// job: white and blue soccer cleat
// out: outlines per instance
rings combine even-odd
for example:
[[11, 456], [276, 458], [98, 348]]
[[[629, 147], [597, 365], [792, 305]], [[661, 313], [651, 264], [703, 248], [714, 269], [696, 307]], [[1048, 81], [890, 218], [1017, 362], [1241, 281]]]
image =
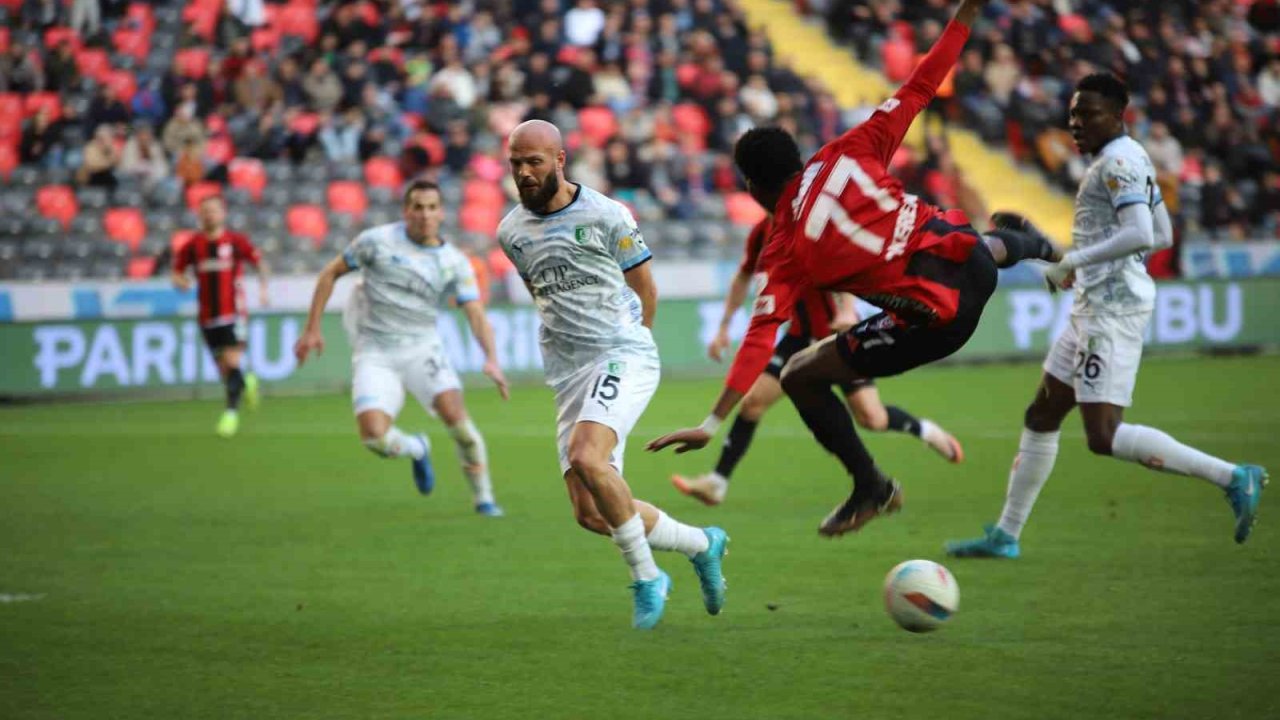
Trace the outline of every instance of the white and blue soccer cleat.
[[1257, 508], [1260, 502], [1263, 488], [1269, 483], [1269, 476], [1264, 468], [1254, 465], [1239, 465], [1233, 470], [1231, 482], [1225, 492], [1236, 518], [1234, 538], [1237, 543], [1244, 543], [1248, 538], [1256, 519]]
[[430, 455], [430, 447], [424, 435], [420, 434], [416, 436], [426, 449], [422, 457], [412, 459], [413, 478], [418, 491], [423, 495], [429, 495], [434, 488], [435, 477]]
[[960, 558], [1004, 558], [1011, 559], [1019, 557], [1020, 551], [1018, 540], [994, 524], [984, 525], [984, 537], [957, 541], [947, 541], [944, 545], [944, 549], [947, 555]]
[[634, 605], [633, 628], [645, 630], [654, 628], [662, 618], [672, 584], [670, 577], [663, 571], [659, 569], [659, 577], [648, 581], [637, 580], [629, 586], [633, 593]]
[[719, 527], [709, 527], [702, 530], [708, 539], [708, 549], [690, 558], [699, 580], [705, 609], [709, 615], [718, 615], [723, 607], [727, 585], [722, 572], [722, 559], [727, 553], [728, 535]]
[[494, 502], [480, 502], [475, 505], [475, 512], [482, 516], [496, 518], [503, 517], [505, 513], [501, 507]]

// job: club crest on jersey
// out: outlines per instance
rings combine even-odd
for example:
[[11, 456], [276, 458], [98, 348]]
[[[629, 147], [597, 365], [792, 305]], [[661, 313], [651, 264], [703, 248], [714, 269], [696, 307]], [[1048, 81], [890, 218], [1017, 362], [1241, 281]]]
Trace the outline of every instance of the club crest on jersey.
[[612, 360], [607, 362], [606, 369], [607, 374], [620, 376], [624, 374], [626, 370], [626, 362], [616, 360]]
[[581, 225], [574, 227], [574, 240], [580, 245], [584, 245], [590, 241], [592, 236], [592, 229], [590, 226]]
[[233, 249], [230, 244], [220, 244], [218, 247], [218, 256], [221, 258], [228, 258], [232, 255]]

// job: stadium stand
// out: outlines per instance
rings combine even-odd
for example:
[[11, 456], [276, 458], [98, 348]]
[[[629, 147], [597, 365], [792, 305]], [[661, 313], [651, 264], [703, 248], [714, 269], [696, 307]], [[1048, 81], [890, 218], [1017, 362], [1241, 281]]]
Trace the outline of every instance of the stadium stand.
[[[1184, 239], [1237, 240], [1280, 237], [1280, 3], [1275, 0], [1171, 0], [1163, 3], [1126, 0], [1024, 0], [993, 3], [961, 60], [944, 113], [947, 118], [970, 126], [989, 142], [1004, 145], [1016, 158], [1035, 165], [1066, 191], [1074, 191], [1085, 167], [1065, 129], [1067, 106], [1076, 80], [1091, 72], [1108, 70], [1128, 80], [1134, 99], [1128, 119], [1131, 130], [1147, 148], [1159, 172], [1161, 186]], [[878, 67], [896, 83], [940, 32], [950, 13], [947, 0], [798, 0], [799, 10], [824, 17], [830, 36], [851, 45], [858, 60]]]

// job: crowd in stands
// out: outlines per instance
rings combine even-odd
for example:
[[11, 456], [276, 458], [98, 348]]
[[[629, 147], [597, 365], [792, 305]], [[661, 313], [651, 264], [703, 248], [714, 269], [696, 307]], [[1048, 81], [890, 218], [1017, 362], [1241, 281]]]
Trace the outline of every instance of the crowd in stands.
[[[942, 95], [947, 116], [970, 126], [991, 142], [1004, 143], [1017, 158], [1035, 163], [1065, 189], [1073, 192], [1085, 168], [1066, 130], [1067, 110], [1074, 85], [1084, 75], [1105, 69], [1127, 80], [1134, 98], [1127, 118], [1130, 131], [1145, 145], [1158, 171], [1161, 187], [1184, 237], [1229, 240], [1280, 237], [1280, 0], [997, 0], [989, 6]], [[825, 17], [830, 34], [851, 44], [860, 60], [879, 65], [894, 83], [906, 77], [919, 54], [927, 50], [950, 18], [949, 0], [797, 0], [801, 8]]]
[[[363, 224], [396, 216], [396, 191], [405, 178], [425, 175], [446, 185], [454, 229], [477, 254], [492, 255], [492, 231], [515, 196], [506, 172], [502, 141], [515, 124], [530, 117], [551, 120], [565, 131], [570, 154], [567, 175], [631, 204], [655, 245], [670, 244], [672, 252], [737, 252], [733, 242], [760, 213], [743, 191], [729, 154], [736, 136], [754, 123], [782, 124], [795, 132], [808, 151], [835, 137], [850, 124], [828, 91], [777, 59], [764, 32], [749, 27], [733, 0], [530, 0], [434, 2], [423, 0], [179, 0], [144, 3], [106, 0], [0, 0], [0, 173], [10, 206], [35, 205], [69, 231], [90, 234], [112, 209], [139, 213], [126, 240], [135, 256], [152, 254], [192, 220], [187, 208], [204, 192], [224, 192], [232, 204], [232, 216], [273, 253], [305, 250], [308, 238], [318, 255], [296, 265], [306, 271]], [[0, 244], [0, 277], [22, 271], [25, 249]], [[0, 236], [32, 232], [29, 226], [0, 222]], [[139, 259], [128, 272], [143, 275], [151, 265]], [[24, 277], [42, 276], [29, 261]], [[33, 249], [30, 260], [51, 252]]]

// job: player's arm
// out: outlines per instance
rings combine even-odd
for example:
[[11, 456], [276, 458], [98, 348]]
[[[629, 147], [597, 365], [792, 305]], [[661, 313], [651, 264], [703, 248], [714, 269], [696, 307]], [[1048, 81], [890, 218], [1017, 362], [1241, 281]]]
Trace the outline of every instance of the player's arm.
[[640, 299], [642, 308], [642, 324], [648, 328], [652, 328], [656, 313], [657, 299], [657, 288], [653, 276], [650, 263], [645, 262], [624, 271], [624, 280]]
[[265, 307], [269, 305], [269, 292], [270, 268], [268, 263], [265, 258], [259, 257], [257, 262], [253, 263], [257, 273], [259, 281], [260, 297], [260, 304]]
[[187, 268], [191, 265], [189, 250], [189, 243], [180, 247], [174, 255], [171, 271], [171, 282], [177, 289], [184, 292], [190, 289], [191, 285], [191, 280], [187, 272]]
[[466, 317], [472, 333], [484, 352], [485, 360], [483, 371], [496, 385], [501, 397], [506, 401], [509, 397], [509, 385], [497, 359], [496, 346], [494, 331], [487, 318], [483, 303], [478, 299], [460, 302], [460, 307]]
[[887, 165], [901, 143], [916, 116], [933, 100], [939, 86], [956, 64], [970, 33], [970, 29], [989, 0], [963, 0], [942, 34], [892, 98], [883, 103], [866, 123], [850, 131], [868, 137], [882, 162]]
[[[681, 453], [704, 447], [714, 436], [719, 427], [745, 395], [767, 366], [772, 356], [778, 329], [788, 317], [796, 299], [805, 289], [799, 277], [787, 277], [784, 265], [768, 271], [766, 282], [755, 302], [751, 323], [729, 371], [725, 386], [708, 416], [700, 426], [677, 431], [651, 441], [646, 448], [651, 451], [656, 451], [675, 444], [676, 452]], [[770, 268], [770, 264], [762, 260], [762, 267]]]
[[259, 250], [244, 235], [236, 235], [235, 240], [237, 251], [243, 260], [254, 267], [259, 278], [260, 298], [260, 304], [266, 307], [269, 303], [269, 269]]
[[322, 269], [317, 279], [304, 330], [301, 336], [295, 344], [294, 352], [299, 366], [303, 365], [309, 353], [313, 350], [318, 354], [322, 354], [324, 347], [324, 341], [320, 326], [323, 312], [331, 296], [337, 279], [354, 269], [349, 263], [347, 256], [343, 254], [337, 256]]
[[728, 294], [725, 300], [720, 323], [715, 336], [707, 349], [708, 357], [717, 362], [722, 361], [723, 354], [730, 344], [729, 330], [733, 317], [742, 306], [750, 286], [751, 275], [740, 270], [733, 278], [730, 283]]

